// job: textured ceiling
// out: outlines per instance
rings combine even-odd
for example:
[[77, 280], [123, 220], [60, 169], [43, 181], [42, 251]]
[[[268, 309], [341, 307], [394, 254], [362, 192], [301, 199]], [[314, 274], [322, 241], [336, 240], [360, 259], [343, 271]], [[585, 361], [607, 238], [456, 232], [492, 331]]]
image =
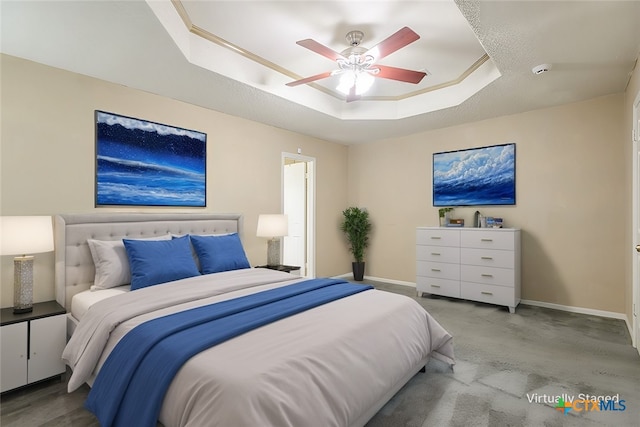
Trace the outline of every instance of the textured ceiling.
[[[624, 91], [640, 51], [640, 1], [495, 1], [468, 2], [428, 1], [206, 1], [44, 1], [0, 1], [1, 26], [1, 52], [121, 84], [319, 138], [346, 144], [367, 142], [566, 103]], [[345, 33], [356, 28], [365, 32], [364, 46], [371, 47], [404, 26], [412, 27], [422, 38], [384, 59], [383, 64], [428, 72], [420, 86], [377, 79], [373, 90], [361, 101], [346, 103], [335, 90], [333, 78], [310, 85], [287, 88], [284, 83], [333, 69], [332, 61], [295, 44], [298, 39], [311, 38], [336, 51], [346, 48]], [[193, 31], [194, 26], [239, 48], [235, 51]], [[544, 62], [554, 65], [550, 72], [534, 76], [531, 68]], [[486, 54], [481, 66], [473, 67]]]

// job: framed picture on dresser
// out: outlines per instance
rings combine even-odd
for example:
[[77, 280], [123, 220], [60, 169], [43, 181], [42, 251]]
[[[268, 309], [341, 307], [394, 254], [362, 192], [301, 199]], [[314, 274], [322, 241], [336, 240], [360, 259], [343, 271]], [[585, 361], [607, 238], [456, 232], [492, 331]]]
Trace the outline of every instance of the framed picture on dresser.
[[206, 149], [207, 135], [201, 132], [97, 110], [95, 114], [96, 144], [96, 181], [95, 186], [96, 206], [126, 205], [131, 206], [161, 206], [206, 207]]

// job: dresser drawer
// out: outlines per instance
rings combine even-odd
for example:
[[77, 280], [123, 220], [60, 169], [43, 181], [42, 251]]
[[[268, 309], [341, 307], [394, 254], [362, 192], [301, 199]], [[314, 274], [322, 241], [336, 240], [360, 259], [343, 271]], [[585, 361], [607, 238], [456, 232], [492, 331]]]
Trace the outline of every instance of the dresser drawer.
[[490, 267], [488, 267], [465, 265], [460, 266], [460, 276], [462, 281], [485, 284], [496, 285], [513, 288], [515, 285], [515, 273], [513, 269]]
[[425, 261], [416, 261], [416, 275], [421, 276], [439, 278], [454, 280], [460, 280], [460, 264], [455, 264], [441, 263]]
[[485, 230], [469, 230], [462, 233], [461, 240], [461, 246], [469, 248], [483, 248], [490, 249], [511, 250], [515, 250], [515, 237], [513, 231], [505, 231], [497, 230], [493, 231]]
[[443, 228], [431, 228], [417, 229], [416, 242], [418, 245], [441, 246], [452, 246], [456, 247], [460, 246], [460, 230], [449, 229]]
[[460, 282], [456, 280], [451, 280], [417, 276], [416, 287], [417, 291], [422, 292], [457, 298], [460, 298]]
[[457, 247], [435, 246], [416, 245], [416, 259], [422, 261], [427, 261], [449, 263], [453, 263], [457, 264], [460, 263], [460, 249]]
[[515, 252], [506, 250], [478, 249], [466, 248], [462, 248], [460, 256], [461, 264], [506, 268], [512, 269], [514, 267], [515, 257]]
[[461, 298], [499, 305], [503, 305], [511, 307], [515, 307], [517, 303], [515, 299], [514, 289], [506, 287], [473, 283], [461, 282], [460, 289]]

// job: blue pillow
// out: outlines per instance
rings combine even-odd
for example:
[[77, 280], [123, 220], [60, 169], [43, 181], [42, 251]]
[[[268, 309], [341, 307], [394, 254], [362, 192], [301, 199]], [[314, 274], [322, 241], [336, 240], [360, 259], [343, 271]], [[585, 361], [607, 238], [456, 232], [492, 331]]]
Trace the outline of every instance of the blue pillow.
[[177, 239], [157, 241], [135, 240], [123, 239], [131, 271], [131, 290], [137, 289], [158, 284], [195, 276], [200, 274], [193, 259], [188, 235]]
[[213, 236], [206, 236], [190, 235], [191, 241], [199, 259], [202, 274], [206, 274], [247, 268], [251, 268], [238, 234], [233, 232], [232, 234]]

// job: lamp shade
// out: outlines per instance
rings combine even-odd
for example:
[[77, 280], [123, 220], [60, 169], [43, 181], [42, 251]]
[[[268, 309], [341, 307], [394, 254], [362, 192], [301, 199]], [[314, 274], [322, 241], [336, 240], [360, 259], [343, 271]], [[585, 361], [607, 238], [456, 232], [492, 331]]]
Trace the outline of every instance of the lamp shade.
[[268, 237], [266, 238], [280, 237], [288, 235], [288, 219], [287, 215], [281, 214], [261, 214], [258, 219], [257, 234], [258, 237]]
[[54, 251], [52, 220], [50, 216], [2, 216], [0, 219], [0, 255], [22, 255]]

